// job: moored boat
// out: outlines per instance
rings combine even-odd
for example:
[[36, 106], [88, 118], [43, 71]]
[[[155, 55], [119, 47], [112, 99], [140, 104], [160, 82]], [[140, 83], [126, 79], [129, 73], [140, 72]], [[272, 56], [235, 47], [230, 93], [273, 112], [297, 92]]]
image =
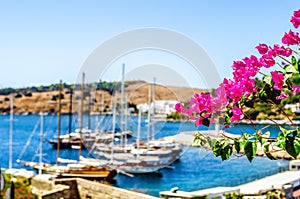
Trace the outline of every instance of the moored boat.
[[87, 179], [98, 180], [103, 180], [112, 181], [117, 174], [117, 171], [114, 169], [109, 169], [103, 166], [99, 166], [87, 165], [79, 163], [73, 163], [64, 165], [60, 165], [54, 164], [53, 165], [44, 163], [41, 164], [37, 162], [28, 162], [19, 160], [18, 162], [24, 165], [32, 168], [36, 170], [37, 171], [41, 170], [42, 172], [43, 173], [50, 174], [54, 175], [58, 177], [78, 177]]

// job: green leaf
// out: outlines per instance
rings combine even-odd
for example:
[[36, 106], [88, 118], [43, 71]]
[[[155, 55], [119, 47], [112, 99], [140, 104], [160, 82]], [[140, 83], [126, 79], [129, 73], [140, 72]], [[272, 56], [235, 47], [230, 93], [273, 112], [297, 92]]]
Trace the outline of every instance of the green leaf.
[[294, 143], [293, 145], [294, 139], [293, 137], [287, 137], [286, 141], [285, 139], [286, 150], [288, 153], [290, 155], [295, 158], [296, 158], [298, 154], [295, 152]]
[[199, 146], [197, 147], [201, 146], [200, 140], [198, 139], [194, 139], [193, 142], [193, 146]]
[[292, 65], [295, 66], [297, 65], [297, 60], [295, 56], [292, 56], [291, 62], [292, 60]]
[[232, 154], [232, 147], [231, 147], [229, 142], [226, 140], [222, 139], [217, 141], [216, 142], [214, 146], [213, 151], [213, 152], [216, 157], [221, 156], [221, 158], [223, 161], [229, 158]]
[[232, 147], [228, 144], [224, 146], [223, 151], [221, 155], [221, 157], [223, 161], [229, 158], [230, 158], [230, 157], [232, 154]]
[[193, 141], [195, 147], [196, 146], [204, 146], [206, 142], [206, 137], [202, 134], [198, 132], [197, 132]]
[[258, 92], [258, 96], [260, 100], [265, 101], [268, 99], [268, 96], [265, 90], [261, 89], [263, 90], [261, 90]]
[[280, 131], [286, 136], [288, 133], [288, 131], [284, 128], [281, 126], [279, 126]]
[[213, 152], [216, 158], [217, 157], [221, 155], [222, 147], [219, 140], [215, 143], [215, 144], [213, 148]]
[[288, 87], [288, 89], [292, 91], [292, 88], [293, 84], [290, 79], [291, 78], [289, 78], [285, 80], [285, 82]]
[[202, 124], [207, 127], [209, 127], [210, 123], [210, 119], [209, 118], [205, 118], [202, 120]]
[[249, 108], [254, 108], [254, 105], [255, 99], [251, 99], [253, 100], [246, 100], [244, 103], [245, 106]]
[[244, 150], [245, 154], [250, 162], [251, 162], [256, 155], [257, 148], [257, 144], [256, 142], [248, 141], [247, 141], [244, 146]]
[[231, 125], [230, 118], [228, 115], [225, 115], [224, 121], [224, 125], [227, 124], [229, 125], [230, 123]]
[[267, 84], [271, 85], [272, 81], [272, 77], [270, 76], [264, 76], [263, 81]]
[[298, 130], [287, 130], [281, 127], [280, 128], [281, 132], [279, 134], [276, 141], [275, 145], [281, 148], [294, 158], [296, 159], [300, 152], [300, 136], [298, 132]]
[[284, 150], [285, 150], [286, 146], [286, 138], [283, 132], [280, 132], [278, 135], [275, 145], [276, 146]]
[[254, 136], [248, 133], [244, 133], [243, 136], [244, 139], [247, 140], [255, 138], [254, 137]]
[[236, 149], [237, 153], [240, 153], [240, 148], [241, 150], [239, 139], [238, 138], [234, 138], [234, 143], [235, 151]]
[[300, 152], [300, 138], [299, 134], [295, 137], [293, 146], [294, 146], [296, 158], [299, 154]]
[[260, 142], [261, 145], [264, 145], [269, 137], [270, 137], [270, 132], [266, 132], [265, 134], [261, 134], [261, 130], [260, 130], [254, 135], [256, 135], [256, 139]]
[[214, 146], [217, 140], [215, 139], [213, 139], [209, 136], [206, 137], [208, 143], [211, 149], [213, 146]]
[[264, 141], [261, 135], [261, 131], [259, 130], [255, 132], [255, 139], [256, 141], [257, 139], [262, 146]]
[[297, 72], [298, 68], [298, 63], [296, 68], [294, 65], [288, 65], [284, 67], [285, 72], [289, 74], [293, 73], [297, 73], [298, 71]]
[[275, 160], [276, 158], [273, 157], [269, 151], [269, 148], [270, 144], [266, 144], [265, 146], [264, 144], [264, 152], [269, 159], [271, 160]]

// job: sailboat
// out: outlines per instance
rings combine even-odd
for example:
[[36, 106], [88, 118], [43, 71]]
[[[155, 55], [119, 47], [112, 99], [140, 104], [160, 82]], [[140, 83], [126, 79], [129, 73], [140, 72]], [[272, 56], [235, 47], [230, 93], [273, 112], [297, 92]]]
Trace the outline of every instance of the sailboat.
[[123, 171], [127, 173], [150, 173], [155, 172], [161, 169], [169, 166], [174, 161], [179, 158], [181, 151], [180, 147], [167, 148], [163, 146], [158, 146], [157, 144], [154, 148], [146, 143], [143, 144], [140, 140], [141, 112], [139, 109], [138, 123], [137, 138], [135, 144], [120, 145], [113, 145], [109, 147], [103, 147], [95, 149], [93, 152], [94, 155], [103, 162], [104, 159], [110, 167]]
[[[116, 176], [117, 172], [115, 169], [111, 169], [101, 164], [88, 164], [88, 162], [80, 163], [79, 161], [73, 160], [63, 161], [68, 163], [64, 165], [60, 162], [65, 159], [60, 159], [60, 142], [58, 142], [57, 146], [57, 155], [56, 164], [48, 164], [41, 162], [43, 161], [37, 162], [30, 162], [19, 160], [17, 161], [24, 165], [32, 168], [41, 172], [55, 175], [58, 177], [79, 177], [89, 179], [97, 179], [95, 180], [105, 179], [110, 182]], [[83, 75], [83, 79], [81, 88], [82, 92], [81, 102], [80, 104], [81, 108], [80, 115], [80, 125], [79, 129], [81, 134], [82, 126], [82, 122], [83, 116], [82, 118], [83, 108], [84, 74]], [[57, 137], [60, 141], [60, 127], [61, 105], [61, 97], [59, 97], [58, 108], [58, 133]], [[60, 82], [59, 90], [62, 91], [62, 83]], [[79, 153], [79, 158], [81, 155], [81, 147]], [[80, 142], [79, 146], [82, 146], [82, 143]], [[42, 124], [41, 122], [41, 130], [42, 128]]]
[[[181, 146], [173, 144], [172, 147], [164, 147], [167, 145], [160, 144], [160, 145], [153, 143], [150, 144], [150, 131], [151, 125], [148, 125], [148, 139], [146, 143], [142, 143], [140, 140], [141, 126], [141, 108], [138, 115], [138, 121], [137, 138], [135, 143], [131, 144], [125, 143], [127, 141], [121, 140], [121, 144], [115, 146], [114, 142], [109, 146], [95, 147], [93, 151], [94, 156], [101, 160], [105, 159], [109, 165], [111, 167], [127, 173], [150, 173], [155, 172], [163, 168], [168, 167], [172, 163], [179, 158], [182, 151]], [[114, 105], [113, 113], [115, 111], [116, 104]], [[148, 114], [148, 119], [150, 122], [150, 114]], [[123, 99], [120, 105], [123, 107]], [[122, 86], [123, 84], [124, 78], [123, 76], [122, 81]], [[122, 90], [122, 95], [124, 95], [123, 88]], [[149, 95], [151, 95], [150, 88], [149, 90]], [[149, 106], [149, 113], [150, 111], [150, 104]], [[124, 70], [124, 64], [123, 66], [123, 72]], [[123, 109], [121, 113], [124, 113]], [[150, 98], [149, 96], [149, 101], [151, 101]], [[120, 98], [124, 99], [124, 97]], [[124, 77], [124, 71], [123, 74]]]
[[[60, 149], [79, 149], [81, 140], [83, 143], [81, 146], [82, 149], [90, 149], [95, 142], [100, 143], [109, 144], [112, 140], [109, 132], [105, 132], [100, 130], [91, 130], [90, 123], [91, 123], [90, 119], [90, 115], [89, 117], [88, 128], [82, 128], [81, 131], [78, 127], [73, 133], [72, 130], [72, 96], [73, 90], [71, 87], [70, 92], [70, 96], [69, 117], [69, 132], [66, 134], [60, 136]], [[48, 139], [47, 142], [48, 142], [52, 145], [53, 149], [57, 149], [58, 141], [57, 136], [56, 139]], [[116, 138], [119, 135], [115, 135]], [[91, 104], [91, 102], [88, 103]], [[99, 123], [101, 122], [100, 120]]]
[[[72, 114], [73, 116], [72, 109], [73, 101], [72, 103], [73, 91], [73, 90], [74, 89], [70, 88], [70, 92], [69, 111], [69, 118], [68, 133], [64, 135], [60, 135], [59, 141], [57, 136], [56, 139], [47, 139], [46, 141], [50, 143], [52, 145], [53, 149], [57, 149], [58, 147], [58, 141], [59, 143], [59, 148], [62, 149], [70, 149], [74, 148], [79, 147], [80, 143], [80, 136], [79, 129], [75, 129], [77, 130], [74, 132], [72, 132]], [[83, 149], [85, 149], [83, 144]]]

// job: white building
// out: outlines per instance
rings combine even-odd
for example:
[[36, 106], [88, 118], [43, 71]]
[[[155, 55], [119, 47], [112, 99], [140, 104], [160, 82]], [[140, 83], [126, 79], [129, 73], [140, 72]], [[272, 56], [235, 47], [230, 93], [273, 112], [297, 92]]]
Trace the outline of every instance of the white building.
[[299, 115], [300, 113], [300, 104], [298, 103], [296, 104], [287, 104], [283, 107], [286, 109], [291, 109], [291, 111]]
[[153, 108], [155, 105], [155, 114], [162, 114], [166, 115], [171, 113], [175, 111], [175, 106], [178, 101], [174, 100], [156, 100], [156, 101], [151, 103], [149, 108], [149, 104], [147, 103], [139, 104], [137, 105], [137, 109], [141, 109], [142, 112], [148, 112], [148, 110]]

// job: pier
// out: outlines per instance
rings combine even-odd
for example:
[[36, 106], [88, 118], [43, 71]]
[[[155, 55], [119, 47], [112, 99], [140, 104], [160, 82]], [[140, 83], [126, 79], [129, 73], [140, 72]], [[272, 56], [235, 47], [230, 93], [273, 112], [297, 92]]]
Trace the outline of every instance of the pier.
[[265, 178], [241, 185], [237, 187], [240, 191], [240, 193], [244, 194], [245, 195], [259, 195], [267, 192], [273, 190], [278, 190], [291, 191], [286, 189], [294, 188], [292, 189], [298, 189], [300, 185], [300, 171], [285, 171], [287, 172], [280, 173], [270, 176], [265, 177]]
[[[172, 136], [168, 136], [163, 138], [162, 139], [167, 141], [181, 144], [187, 146], [193, 146], [193, 144], [194, 136], [197, 131], [184, 131], [186, 132], [181, 132], [176, 135]], [[213, 137], [218, 137], [219, 133], [218, 131], [212, 130], [205, 130], [206, 131], [200, 131], [205, 135], [209, 135]]]
[[174, 188], [168, 191], [164, 191], [160, 192], [160, 197], [166, 199], [170, 198], [175, 199], [175, 198], [188, 199], [193, 199], [216, 198], [225, 198], [223, 194], [230, 193], [238, 193], [250, 198], [253, 197], [257, 198], [259, 196], [264, 196], [267, 192], [276, 190], [285, 193], [285, 198], [295, 198], [300, 197], [300, 191], [299, 193], [300, 187], [300, 162], [297, 160], [290, 162], [290, 170], [285, 172], [279, 173], [269, 176], [247, 183], [238, 186], [232, 187], [218, 187], [201, 190], [191, 191], [192, 192], [181, 191], [180, 188]]

